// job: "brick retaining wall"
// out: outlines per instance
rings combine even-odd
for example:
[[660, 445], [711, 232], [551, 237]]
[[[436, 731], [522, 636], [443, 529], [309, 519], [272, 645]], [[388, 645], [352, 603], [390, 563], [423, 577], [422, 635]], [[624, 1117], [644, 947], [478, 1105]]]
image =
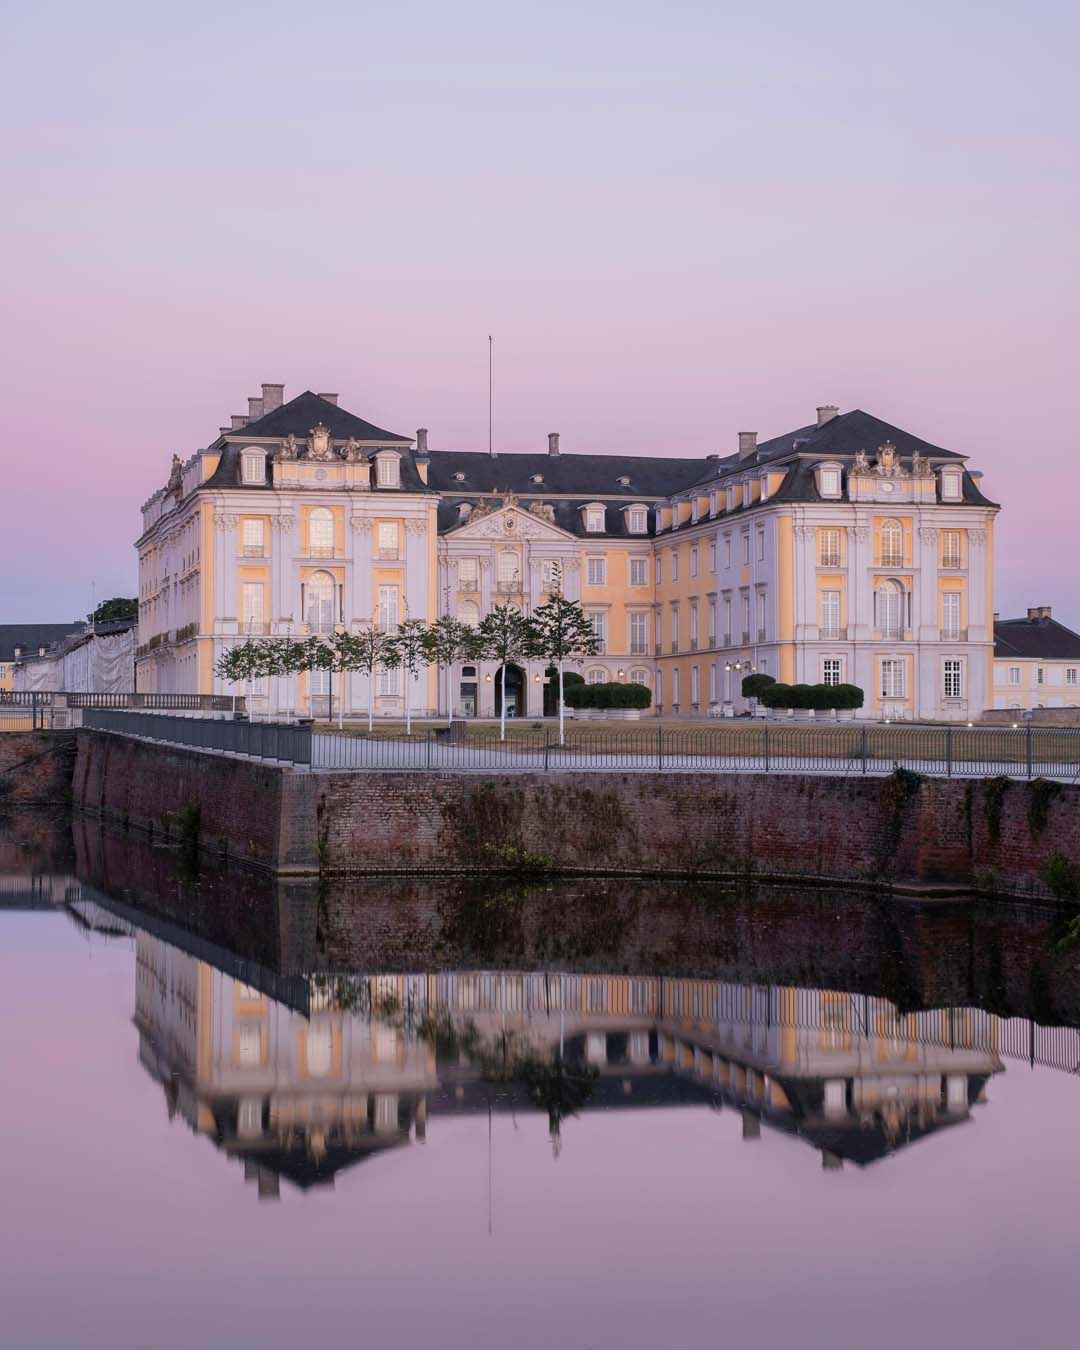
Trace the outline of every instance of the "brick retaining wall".
[[0, 807], [16, 804], [53, 804], [69, 802], [72, 770], [76, 751], [75, 733], [68, 731], [0, 732]]
[[1050, 853], [1061, 852], [1080, 870], [1080, 787], [1059, 787], [1044, 799], [1038, 784], [888, 777], [777, 774], [609, 773], [569, 774], [308, 773], [82, 731], [75, 775], [75, 802], [132, 824], [168, 830], [185, 807], [199, 803], [204, 847], [284, 871], [333, 873], [436, 870], [477, 872], [543, 865], [562, 872], [583, 870], [727, 876], [770, 875], [853, 881], [946, 882], [1017, 894], [1045, 894], [1037, 873]]

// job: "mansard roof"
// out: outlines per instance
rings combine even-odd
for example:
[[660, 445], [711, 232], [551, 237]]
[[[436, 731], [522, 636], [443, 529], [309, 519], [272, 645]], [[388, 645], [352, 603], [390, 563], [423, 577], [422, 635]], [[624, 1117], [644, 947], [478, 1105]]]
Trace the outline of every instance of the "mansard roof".
[[[466, 495], [508, 490], [523, 496], [548, 497], [552, 494], [602, 500], [609, 498], [627, 503], [644, 498], [663, 498], [696, 482], [704, 467], [704, 457], [633, 456], [610, 454], [503, 453], [492, 456], [484, 452], [430, 451], [429, 486], [443, 493]], [[543, 480], [538, 485], [531, 480], [538, 474]], [[617, 480], [624, 477], [630, 479], [626, 487]]]
[[283, 438], [292, 433], [299, 438], [306, 437], [312, 428], [320, 422], [329, 429], [334, 438], [352, 438], [364, 442], [396, 443], [404, 447], [412, 444], [412, 439], [377, 427], [308, 389], [259, 419], [225, 434], [231, 438], [244, 439]]
[[37, 623], [0, 625], [0, 661], [9, 662], [14, 661], [14, 649], [19, 646], [26, 655], [36, 655], [40, 647], [49, 647], [81, 629], [81, 625], [78, 621], [70, 623]]
[[1080, 635], [1048, 616], [997, 620], [994, 624], [995, 645], [993, 654], [997, 658], [1024, 658], [1040, 660], [1080, 660]]
[[[583, 496], [577, 500], [554, 500], [543, 495], [543, 489], [539, 488], [521, 498], [519, 505], [526, 512], [533, 503], [542, 502], [552, 509], [551, 524], [570, 535], [597, 541], [613, 538], [647, 539], [653, 534], [652, 519], [647, 533], [630, 533], [626, 527], [625, 508], [641, 501], [644, 494], [639, 493], [636, 498], [630, 493], [625, 500]], [[464, 527], [468, 522], [460, 519], [459, 507], [463, 502], [475, 506], [481, 501], [491, 499], [457, 493], [441, 497], [438, 507], [438, 534], [446, 534]], [[582, 508], [587, 502], [605, 507], [605, 530], [601, 532], [586, 531]]]

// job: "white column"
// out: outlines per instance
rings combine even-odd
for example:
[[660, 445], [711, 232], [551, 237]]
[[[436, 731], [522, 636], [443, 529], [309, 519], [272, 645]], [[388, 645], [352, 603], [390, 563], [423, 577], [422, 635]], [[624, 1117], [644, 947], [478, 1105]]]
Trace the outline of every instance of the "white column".
[[353, 622], [370, 623], [373, 618], [375, 601], [372, 592], [373, 579], [372, 572], [372, 545], [373, 523], [371, 517], [361, 512], [354, 511], [350, 518], [352, 565], [352, 588], [351, 607], [346, 611], [345, 620], [350, 626]]

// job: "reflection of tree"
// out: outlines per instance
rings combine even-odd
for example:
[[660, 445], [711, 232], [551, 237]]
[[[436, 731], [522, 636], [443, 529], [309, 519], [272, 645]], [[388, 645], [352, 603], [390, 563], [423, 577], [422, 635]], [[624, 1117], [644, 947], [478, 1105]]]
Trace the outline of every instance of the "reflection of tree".
[[530, 1101], [539, 1108], [547, 1111], [550, 1135], [556, 1157], [561, 1147], [561, 1125], [563, 1120], [574, 1116], [581, 1110], [591, 1097], [598, 1072], [595, 1067], [583, 1064], [568, 1064], [557, 1054], [551, 1062], [535, 1058], [523, 1061], [520, 1067], [520, 1075], [528, 1089]]

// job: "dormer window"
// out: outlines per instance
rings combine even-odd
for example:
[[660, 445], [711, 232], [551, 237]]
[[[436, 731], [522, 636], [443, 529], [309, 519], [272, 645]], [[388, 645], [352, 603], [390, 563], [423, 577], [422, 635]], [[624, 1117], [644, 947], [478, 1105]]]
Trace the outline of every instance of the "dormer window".
[[942, 469], [940, 476], [940, 482], [941, 500], [955, 502], [962, 500], [962, 470], [955, 468]]
[[535, 485], [543, 484], [543, 476], [540, 474], [535, 474], [530, 477], [530, 482]]
[[265, 451], [256, 447], [247, 447], [242, 453], [242, 483], [247, 484], [265, 484]]
[[606, 524], [605, 518], [606, 514], [604, 506], [600, 504], [590, 504], [584, 508], [585, 530], [590, 533], [604, 533]]
[[841, 497], [842, 479], [840, 466], [835, 464], [821, 464], [817, 470], [817, 484], [819, 496], [828, 500], [836, 500]]
[[648, 527], [648, 514], [647, 507], [636, 505], [625, 509], [626, 531], [631, 534], [646, 534]]
[[394, 452], [381, 452], [376, 457], [376, 483], [379, 488], [398, 488], [400, 484], [400, 463], [399, 456]]
[[631, 481], [629, 477], [624, 475], [617, 478], [617, 485], [624, 488], [630, 487]]
[[466, 477], [464, 473], [459, 471], [454, 473], [453, 477], [454, 481], [460, 482], [464, 482]]

